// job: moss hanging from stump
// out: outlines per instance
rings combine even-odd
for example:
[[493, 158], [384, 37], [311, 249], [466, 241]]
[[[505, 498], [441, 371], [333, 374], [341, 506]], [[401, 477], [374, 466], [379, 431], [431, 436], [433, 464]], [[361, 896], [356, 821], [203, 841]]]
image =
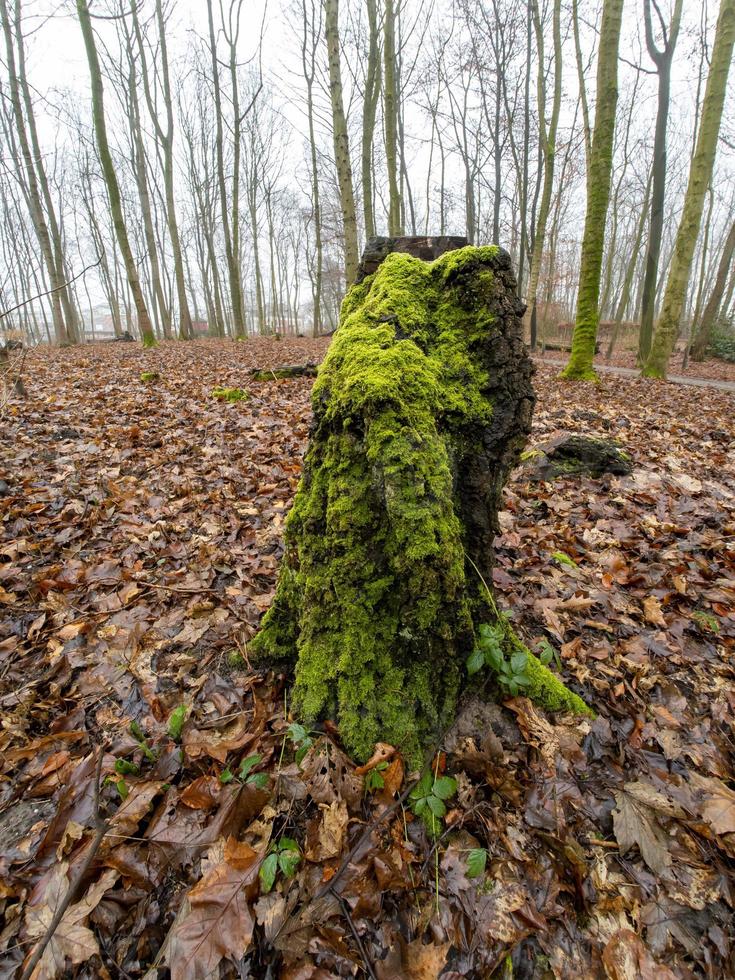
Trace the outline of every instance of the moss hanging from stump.
[[294, 709], [305, 722], [327, 717], [337, 720], [344, 743], [359, 759], [369, 756], [376, 741], [389, 741], [414, 760], [453, 716], [476, 626], [494, 617], [475, 565], [489, 582], [502, 486], [528, 435], [532, 411], [531, 364], [521, 341], [519, 304], [507, 254], [494, 247], [465, 247], [427, 263], [406, 254], [390, 253], [377, 270], [351, 289], [343, 302], [340, 324], [312, 391], [314, 418], [304, 474], [286, 525], [285, 554], [274, 601], [249, 649], [258, 659], [295, 664]]

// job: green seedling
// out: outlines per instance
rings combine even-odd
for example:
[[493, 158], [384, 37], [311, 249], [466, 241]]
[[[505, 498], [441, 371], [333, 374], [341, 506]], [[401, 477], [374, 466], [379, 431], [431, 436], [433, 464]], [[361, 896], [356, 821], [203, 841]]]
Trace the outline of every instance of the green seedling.
[[135, 764], [123, 759], [117, 759], [114, 766], [115, 772], [123, 776], [128, 775], [132, 775], [136, 776], [140, 774], [140, 768]]
[[476, 848], [469, 851], [467, 859], [466, 872], [468, 878], [480, 877], [484, 874], [486, 867], [488, 854], [486, 849], [482, 848]]
[[388, 768], [388, 763], [384, 761], [379, 763], [371, 770], [366, 774], [364, 784], [365, 792], [372, 792], [383, 788], [385, 784], [385, 780], [381, 773]]
[[187, 716], [187, 705], [181, 704], [173, 710], [169, 717], [167, 730], [170, 737], [176, 742], [180, 741], [184, 723]]
[[304, 727], [297, 723], [292, 723], [289, 727], [287, 731], [288, 736], [294, 744], [296, 751], [295, 760], [299, 765], [313, 744], [313, 739]]
[[423, 775], [409, 795], [410, 806], [414, 815], [422, 819], [432, 835], [437, 836], [447, 810], [445, 801], [454, 796], [457, 790], [456, 780], [447, 776], [437, 776], [430, 771]]
[[139, 747], [148, 761], [155, 762], [156, 760], [156, 754], [148, 745], [144, 734], [139, 724], [135, 721], [132, 721], [129, 728], [130, 733], [137, 742]]
[[270, 892], [275, 882], [279, 869], [285, 878], [293, 877], [302, 858], [298, 843], [290, 837], [282, 837], [279, 841], [271, 844], [268, 853], [259, 870], [259, 876], [262, 894]]

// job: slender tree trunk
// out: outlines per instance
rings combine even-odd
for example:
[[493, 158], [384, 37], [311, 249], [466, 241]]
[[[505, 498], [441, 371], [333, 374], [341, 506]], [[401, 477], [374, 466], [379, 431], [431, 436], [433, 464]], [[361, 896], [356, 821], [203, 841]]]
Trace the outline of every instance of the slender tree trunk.
[[676, 0], [668, 37], [664, 37], [664, 44], [661, 50], [656, 49], [651, 20], [651, 0], [644, 0], [644, 16], [647, 48], [650, 56], [656, 66], [658, 75], [658, 97], [652, 165], [653, 177], [649, 231], [645, 263], [645, 272], [642, 295], [641, 320], [639, 339], [639, 363], [644, 363], [650, 351], [655, 311], [656, 289], [663, 230], [667, 168], [667, 126], [669, 110], [671, 65], [678, 36], [683, 0]]
[[377, 0], [366, 0], [369, 43], [363, 107], [361, 159], [361, 172], [364, 222], [366, 239], [376, 236], [376, 231], [372, 177], [372, 166], [373, 144], [377, 109], [380, 93], [380, 66], [378, 36], [378, 23]]
[[347, 284], [351, 285], [356, 279], [359, 261], [357, 227], [347, 124], [344, 110], [340, 58], [339, 17], [339, 0], [325, 0], [325, 35], [328, 55], [334, 150], [342, 214], [345, 258], [345, 275]]
[[7, 66], [10, 96], [26, 179], [29, 209], [36, 234], [46, 267], [51, 289], [50, 301], [55, 335], [57, 342], [62, 344], [70, 341], [63, 315], [59, 288], [62, 284], [59, 271], [56, 266], [49, 230], [42, 203], [38, 180], [23, 113], [10, 20], [6, 0], [0, 0], [0, 11], [5, 39]]
[[239, 256], [234, 244], [227, 198], [224, 158], [224, 138], [222, 112], [222, 101], [213, 17], [212, 0], [207, 0], [208, 26], [209, 32], [216, 131], [217, 182], [219, 190], [221, 219], [228, 273], [232, 321], [235, 337], [242, 336], [244, 332], [244, 322], [242, 298], [242, 285], [239, 267]]
[[15, 13], [15, 30], [18, 49], [18, 62], [19, 82], [21, 87], [32, 148], [35, 159], [35, 167], [48, 218], [48, 224], [57, 278], [62, 283], [59, 294], [65, 320], [67, 340], [72, 343], [77, 343], [80, 338], [79, 314], [69, 286], [65, 284], [70, 278], [65, 268], [64, 251], [61, 231], [51, 196], [36, 125], [35, 116], [25, 65], [25, 49], [22, 35], [21, 12], [21, 0], [16, 0]]
[[77, 0], [77, 11], [82, 32], [90, 71], [94, 127], [103, 174], [107, 187], [115, 230], [137, 314], [140, 333], [145, 346], [155, 346], [155, 338], [140, 282], [138, 272], [130, 246], [123, 213], [120, 191], [107, 137], [102, 76], [98, 58], [87, 0]]
[[[316, 48], [318, 37], [313, 38], [307, 54], [307, 43], [309, 28], [306, 0], [302, 0], [303, 27], [302, 42], [302, 67], [307, 89], [307, 114], [309, 138], [311, 174], [312, 216], [315, 240], [315, 267], [312, 283], [313, 323], [312, 332], [315, 337], [321, 331], [322, 309], [323, 248], [322, 235], [322, 220], [317, 148], [315, 131], [313, 89], [316, 66]], [[363, 123], [363, 195], [365, 211], [366, 231], [367, 236], [375, 235], [372, 201], [371, 162], [372, 130], [366, 138], [365, 117]], [[367, 156], [367, 186], [365, 166], [365, 141], [367, 137], [369, 145]], [[373, 96], [373, 130], [377, 100], [377, 92]], [[312, 0], [312, 30], [316, 29], [313, 2]], [[368, 9], [372, 3], [375, 16], [375, 0], [368, 0]], [[372, 223], [372, 231], [368, 231], [368, 218]], [[377, 23], [374, 28], [377, 44]], [[365, 112], [368, 111], [367, 92]], [[321, 29], [321, 19], [317, 27]], [[377, 63], [377, 52], [374, 61]]]
[[640, 252], [647, 216], [652, 184], [652, 171], [647, 182], [644, 200], [640, 213], [633, 245], [626, 267], [622, 289], [614, 317], [614, 322], [605, 356], [606, 362], [610, 361], [618, 336], [625, 311], [630, 302], [631, 288]]
[[691, 349], [692, 360], [703, 361], [720, 311], [727, 284], [728, 274], [735, 252], [735, 219], [730, 227], [719, 261], [714, 285], [703, 311]]
[[618, 93], [617, 80], [618, 51], [624, 0], [604, 0], [598, 55], [597, 78], [597, 99], [591, 152], [586, 212], [582, 248], [576, 316], [571, 356], [562, 376], [571, 379], [596, 379], [593, 362], [599, 318], [599, 294], [606, 220], [610, 191], [615, 120]]
[[535, 350], [537, 338], [537, 298], [539, 277], [546, 235], [546, 231], [554, 179], [557, 128], [561, 104], [562, 86], [562, 57], [560, 20], [561, 12], [561, 0], [554, 0], [553, 12], [554, 88], [551, 114], [547, 127], [546, 114], [546, 94], [543, 31], [538, 0], [532, 0], [539, 61], [537, 87], [540, 138], [543, 152], [543, 187], [534, 237], [534, 245], [531, 257], [527, 303], [526, 323], [529, 330], [531, 348]]
[[677, 338], [680, 320], [686, 296], [694, 253], [700, 226], [706, 192], [711, 181], [729, 72], [735, 41], [735, 0], [721, 0], [720, 9], [705, 92], [697, 146], [691, 166], [686, 194], [660, 314], [656, 323], [651, 350], [643, 368], [643, 377], [665, 377], [669, 360]]

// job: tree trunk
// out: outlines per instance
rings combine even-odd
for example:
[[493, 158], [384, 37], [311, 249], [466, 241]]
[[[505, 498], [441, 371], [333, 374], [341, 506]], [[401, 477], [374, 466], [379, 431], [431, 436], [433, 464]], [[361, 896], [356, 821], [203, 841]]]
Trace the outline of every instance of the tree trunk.
[[354, 282], [359, 259], [358, 250], [356, 216], [350, 157], [348, 129], [344, 110], [340, 60], [339, 15], [339, 0], [325, 0], [325, 34], [328, 54], [334, 149], [343, 225], [345, 260], [345, 276], [348, 287]]
[[[318, 36], [313, 36], [307, 52], [307, 43], [309, 36], [309, 21], [306, 0], [302, 0], [302, 68], [307, 90], [307, 114], [309, 137], [311, 175], [312, 217], [315, 241], [315, 266], [312, 278], [312, 301], [313, 305], [312, 328], [312, 335], [317, 336], [321, 332], [323, 261], [322, 220], [317, 147], [315, 129], [313, 87], [315, 79]], [[366, 228], [369, 218], [372, 220], [372, 185], [370, 181], [370, 170], [372, 139], [372, 130], [369, 137], [367, 186], [365, 182], [365, 173], [363, 169], [363, 187]], [[321, 18], [316, 25], [313, 6], [312, 5], [311, 31], [319, 31], [321, 27]], [[363, 121], [363, 167], [365, 158], [365, 121]], [[373, 129], [375, 113], [374, 106], [378, 95], [373, 97]], [[369, 5], [374, 4], [376, 0], [368, 0]], [[370, 213], [368, 214], [368, 200], [370, 205]]]
[[94, 127], [103, 174], [106, 183], [114, 225], [138, 319], [138, 326], [144, 346], [155, 346], [155, 337], [143, 294], [135, 261], [130, 246], [124, 219], [120, 191], [107, 137], [102, 78], [87, 1], [77, 0], [77, 11], [82, 32], [90, 71]]
[[679, 325], [687, 291], [693, 258], [700, 226], [706, 192], [711, 181], [729, 72], [735, 41], [735, 0], [721, 0], [720, 9], [705, 92], [696, 150], [691, 164], [686, 194], [660, 314], [656, 324], [651, 350], [641, 373], [646, 377], [665, 377], [669, 359], [678, 335]]
[[[504, 482], [529, 433], [534, 396], [531, 384], [532, 366], [523, 346], [519, 302], [508, 254], [493, 246], [448, 252], [429, 264], [411, 254], [390, 253], [373, 273], [371, 262], [362, 262], [367, 276], [349, 291], [342, 308], [342, 321], [312, 389], [314, 418], [303, 478], [287, 523], [284, 559], [274, 602], [249, 650], [263, 660], [295, 662], [294, 709], [306, 723], [329, 717], [338, 721], [343, 742], [359, 759], [366, 759], [378, 739], [398, 746], [413, 765], [454, 714], [476, 628], [498, 616], [486, 583], [492, 581], [493, 545]], [[584, 704], [527, 652], [530, 694], [551, 707], [585, 711]], [[424, 238], [394, 240], [395, 247], [434, 256], [446, 243]]]
[[18, 138], [25, 171], [29, 210], [46, 268], [52, 292], [49, 297], [56, 341], [61, 344], [71, 341], [63, 315], [60, 292], [63, 283], [56, 265], [48, 225], [42, 203], [38, 179], [24, 119], [9, 16], [5, 0], [0, 0], [0, 11], [5, 39], [10, 98], [13, 109]]
[[671, 65], [678, 35], [683, 0], [676, 0], [668, 39], [664, 37], [664, 47], [660, 51], [655, 47], [651, 19], [651, 0], [645, 0], [644, 5], [646, 40], [649, 54], [656, 66], [658, 75], [658, 99], [652, 164], [653, 180], [650, 214], [650, 224], [645, 263], [645, 272], [642, 295], [641, 322], [639, 341], [639, 362], [644, 363], [650, 351], [654, 319], [657, 279], [664, 221], [665, 191], [667, 171], [666, 136], [669, 110]]
[[704, 361], [705, 354], [711, 339], [713, 328], [717, 320], [720, 310], [727, 283], [728, 273], [735, 251], [735, 220], [731, 226], [719, 261], [715, 283], [703, 311], [699, 326], [691, 348], [692, 359], [696, 361]]
[[553, 40], [554, 88], [551, 114], [547, 128], [546, 115], [546, 93], [543, 32], [538, 0], [533, 0], [533, 13], [539, 59], [537, 86], [539, 121], [539, 134], [543, 155], [543, 188], [534, 237], [533, 251], [531, 257], [526, 315], [530, 331], [530, 349], [536, 348], [536, 321], [538, 285], [554, 179], [557, 129], [562, 97], [562, 49], [560, 19], [561, 11], [561, 0], [554, 0], [553, 13]]
[[587, 202], [580, 268], [576, 315], [571, 356], [561, 376], [571, 379], [596, 379], [593, 364], [599, 318], [599, 295], [607, 211], [610, 193], [616, 108], [618, 95], [617, 78], [618, 51], [624, 0], [604, 0], [598, 55], [597, 78], [597, 99], [587, 185]]
[[[365, 235], [368, 240], [376, 235], [372, 176], [373, 154], [373, 143], [377, 108], [380, 92], [380, 67], [378, 37], [378, 23], [377, 0], [366, 0], [368, 22], [369, 44], [363, 105], [361, 165], [363, 208]], [[309, 88], [309, 107], [311, 110], [311, 88]]]
[[384, 23], [384, 110], [386, 161], [388, 174], [389, 204], [388, 219], [388, 235], [399, 236], [403, 234], [401, 218], [401, 203], [398, 182], [397, 145], [397, 92], [395, 30], [395, 9], [393, 0], [385, 0]]

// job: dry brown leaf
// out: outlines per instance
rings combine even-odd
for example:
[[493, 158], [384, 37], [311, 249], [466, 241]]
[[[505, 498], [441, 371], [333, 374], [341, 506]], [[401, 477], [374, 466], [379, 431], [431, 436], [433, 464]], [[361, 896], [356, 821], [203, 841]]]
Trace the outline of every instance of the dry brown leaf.
[[623, 789], [615, 795], [617, 806], [612, 812], [615, 837], [619, 845], [621, 854], [625, 854], [632, 846], [637, 845], [644, 860], [654, 873], [661, 874], [671, 865], [671, 856], [668, 849], [669, 839], [658, 823], [655, 812]]
[[715, 834], [721, 835], [735, 832], [735, 793], [726, 786], [719, 778], [701, 776], [697, 773], [690, 773], [690, 780], [696, 788], [702, 792], [701, 811], [702, 818], [708, 822]]
[[449, 942], [439, 945], [422, 943], [420, 938], [406, 945], [404, 953], [404, 967], [406, 976], [412, 980], [437, 980], [446, 963], [449, 950], [452, 946]]
[[645, 620], [652, 624], [666, 628], [667, 624], [664, 617], [660, 601], [655, 596], [648, 596], [643, 600], [644, 616]]
[[167, 955], [172, 980], [206, 980], [215, 974], [221, 961], [229, 957], [238, 960], [244, 955], [252, 939], [254, 924], [250, 903], [257, 891], [257, 878], [261, 855], [247, 844], [229, 838], [225, 843], [223, 859], [201, 879], [187, 895], [188, 909], [172, 930]]
[[676, 980], [676, 976], [667, 967], [657, 964], [639, 937], [631, 929], [620, 929], [610, 939], [606, 945], [603, 954], [603, 964], [606, 976], [611, 980]]
[[[65, 972], [67, 960], [74, 966], [83, 963], [99, 952], [97, 941], [92, 931], [83, 923], [99, 903], [105, 893], [113, 886], [119, 875], [116, 870], [106, 870], [97, 882], [90, 887], [82, 899], [68, 908], [47, 945], [41, 958], [32, 975], [32, 980], [52, 980]], [[55, 865], [51, 871], [38, 903], [29, 905], [26, 912], [25, 926], [29, 940], [39, 940], [46, 932], [56, 910], [67, 894], [69, 885], [67, 861], [62, 861]], [[33, 948], [27, 953], [30, 958]]]

